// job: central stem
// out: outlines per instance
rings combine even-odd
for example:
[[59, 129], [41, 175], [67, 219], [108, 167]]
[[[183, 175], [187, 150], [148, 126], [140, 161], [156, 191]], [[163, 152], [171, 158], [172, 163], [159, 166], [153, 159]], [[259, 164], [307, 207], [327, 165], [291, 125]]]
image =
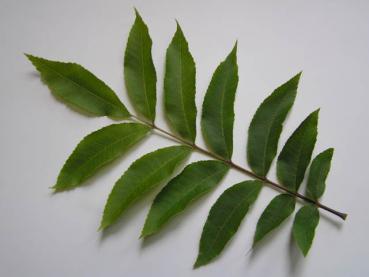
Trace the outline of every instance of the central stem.
[[153, 123], [147, 122], [133, 115], [131, 115], [132, 118], [151, 127], [151, 128], [160, 132], [168, 136], [176, 141], [188, 146], [189, 146], [195, 150], [217, 160], [219, 160], [227, 164], [232, 168], [249, 176], [259, 180], [275, 189], [279, 190], [294, 196], [312, 204], [316, 205], [317, 207], [327, 211], [339, 217], [344, 220], [345, 220], [348, 214], [340, 212], [320, 203], [297, 192], [292, 191], [275, 182], [272, 181], [265, 177], [259, 176], [251, 171], [235, 163], [230, 160], [225, 159], [195, 144], [196, 143], [189, 142], [163, 129], [159, 127]]

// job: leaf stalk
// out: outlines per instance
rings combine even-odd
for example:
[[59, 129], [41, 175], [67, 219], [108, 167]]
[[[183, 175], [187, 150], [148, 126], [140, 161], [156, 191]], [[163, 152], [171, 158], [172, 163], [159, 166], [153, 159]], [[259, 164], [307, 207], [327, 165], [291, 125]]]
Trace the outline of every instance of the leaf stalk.
[[154, 123], [148, 122], [134, 115], [131, 115], [131, 118], [136, 121], [140, 122], [165, 135], [179, 143], [189, 146], [195, 150], [207, 156], [212, 158], [223, 162], [227, 164], [232, 168], [251, 177], [261, 181], [265, 184], [277, 190], [294, 196], [304, 201], [315, 205], [319, 208], [329, 212], [337, 216], [343, 220], [346, 220], [347, 216], [347, 213], [340, 212], [327, 206], [304, 195], [297, 192], [292, 191], [277, 183], [272, 181], [265, 177], [260, 176], [252, 172], [252, 171], [234, 163], [232, 160], [228, 160], [221, 157], [193, 143], [179, 137], [159, 127]]

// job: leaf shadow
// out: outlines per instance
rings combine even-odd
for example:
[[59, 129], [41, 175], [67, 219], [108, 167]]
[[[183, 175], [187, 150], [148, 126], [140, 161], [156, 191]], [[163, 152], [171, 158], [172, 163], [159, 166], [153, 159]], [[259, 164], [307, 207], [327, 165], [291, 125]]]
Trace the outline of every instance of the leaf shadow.
[[[261, 254], [258, 253], [262, 253], [270, 242], [273, 240], [273, 233], [266, 235], [266, 237], [265, 237], [255, 245], [251, 247], [251, 249], [246, 253], [247, 257], [248, 255], [250, 256], [250, 260], [252, 260], [256, 259], [257, 256]], [[277, 231], [276, 229], [275, 231]]]
[[35, 79], [40, 79], [40, 74], [36, 71], [28, 71], [25, 75], [30, 78]]
[[138, 213], [142, 212], [148, 205], [149, 200], [153, 199], [154, 196], [156, 191], [152, 192], [141, 199], [132, 205], [119, 219], [116, 223], [100, 232], [99, 244], [101, 245], [103, 242], [109, 238], [112, 238], [118, 235], [125, 227], [130, 225], [130, 224], [134, 219]]
[[286, 220], [280, 225], [269, 233], [261, 240], [255, 245], [251, 247], [251, 249], [247, 252], [246, 256], [250, 255], [250, 260], [252, 260], [256, 258], [256, 256], [261, 255], [259, 254], [263, 252], [268, 250], [265, 249], [268, 248], [270, 243], [275, 239], [276, 234], [277, 236], [277, 232], [281, 232], [283, 231], [282, 229], [286, 228], [286, 225], [290, 224], [292, 219], [290, 218], [289, 218]]
[[[290, 230], [290, 234], [288, 242], [288, 252], [289, 268], [289, 272], [288, 276], [299, 276], [303, 273], [304, 263], [304, 258], [302, 254], [294, 242], [292, 230]], [[259, 254], [265, 251], [268, 251], [270, 242], [275, 239], [275, 232], [269, 234], [255, 246], [248, 251], [246, 255], [249, 256], [250, 254], [250, 261], [254, 260]], [[273, 230], [276, 231], [278, 230]]]
[[341, 230], [342, 229], [344, 225], [344, 221], [336, 218], [331, 217], [333, 216], [328, 215], [325, 213], [320, 213], [320, 217], [324, 219], [325, 222], [327, 222], [336, 228], [337, 230]]
[[289, 250], [289, 271], [292, 276], [297, 276], [301, 274], [305, 263], [303, 262], [304, 258], [301, 252], [294, 241], [293, 234], [292, 230], [290, 231], [289, 244], [288, 246]]

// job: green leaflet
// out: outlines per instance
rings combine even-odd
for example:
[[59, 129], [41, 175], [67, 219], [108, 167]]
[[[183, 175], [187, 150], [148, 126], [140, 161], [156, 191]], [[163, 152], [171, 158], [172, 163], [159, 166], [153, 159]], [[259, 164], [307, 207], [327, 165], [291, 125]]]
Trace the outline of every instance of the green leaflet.
[[128, 94], [136, 111], [138, 112], [147, 119], [153, 122], [155, 118], [156, 94], [156, 73], [151, 54], [152, 42], [146, 25], [137, 11], [136, 9], [136, 18], [130, 32], [124, 58], [124, 74], [125, 82]]
[[333, 148], [329, 148], [318, 155], [316, 157], [313, 161], [310, 167], [310, 170], [308, 178], [307, 189], [307, 194], [313, 198], [314, 200], [318, 200], [323, 194], [325, 189], [325, 182], [329, 172], [332, 158], [334, 150]]
[[97, 116], [108, 116], [114, 118], [128, 118], [130, 115], [126, 108], [121, 102], [114, 92], [106, 84], [80, 65], [73, 63], [66, 63], [48, 60], [30, 55], [26, 54], [27, 57], [40, 73], [43, 80], [52, 92], [53, 94], [73, 107], [79, 108], [84, 111]]
[[193, 58], [189, 51], [188, 44], [178, 23], [177, 24], [177, 30], [166, 52], [166, 64], [164, 84], [164, 103], [166, 115], [172, 129], [183, 138], [194, 143], [196, 136], [196, 116], [197, 112], [195, 102], [195, 80], [196, 70]]
[[291, 215], [294, 210], [295, 206], [295, 202], [296, 202], [294, 197], [288, 194], [280, 194], [273, 199], [266, 208], [263, 212], [257, 223], [256, 232], [255, 232], [253, 245], [260, 241], [266, 235], [271, 231], [277, 227], [287, 218]]
[[293, 236], [304, 256], [306, 256], [312, 244], [313, 239], [315, 234], [315, 230], [319, 222], [319, 218], [320, 218], [318, 209], [312, 205], [306, 205], [301, 208], [297, 213], [294, 220], [293, 227]]
[[153, 234], [159, 231], [162, 226], [177, 214], [185, 209], [189, 204], [202, 195], [208, 192], [217, 185], [229, 169], [228, 165], [222, 162], [213, 160], [209, 160], [207, 161], [203, 161], [195, 162], [189, 165], [177, 176], [170, 181], [155, 198], [148, 215], [141, 235], [143, 237]]
[[254, 173], [260, 176], [266, 176], [269, 170], [271, 164], [276, 154], [280, 135], [283, 127], [283, 123], [294, 102], [301, 73], [299, 73], [287, 82], [279, 87], [268, 97], [264, 101], [257, 110], [253, 118], [248, 131], [247, 156], [248, 162]]
[[[279, 226], [294, 212], [296, 197], [316, 205], [306, 205], [297, 212], [293, 226], [293, 237], [304, 255], [309, 252], [320, 217], [318, 208], [322, 208], [344, 219], [348, 215], [317, 203], [323, 193], [333, 154], [333, 148], [319, 154], [311, 163], [307, 186], [307, 197], [297, 193], [311, 159], [317, 136], [318, 110], [310, 114], [290, 136], [278, 157], [277, 166], [278, 184], [266, 178], [277, 152], [281, 132], [287, 116], [295, 101], [301, 72], [274, 90], [257, 109], [249, 126], [247, 140], [247, 160], [250, 166], [250, 170], [232, 162], [233, 144], [234, 104], [238, 82], [237, 41], [230, 53], [218, 66], [213, 74], [202, 105], [201, 130], [209, 152], [195, 144], [197, 132], [196, 124], [197, 110], [195, 101], [196, 91], [196, 67], [186, 39], [178, 22], [176, 31], [166, 51], [163, 102], [167, 122], [173, 133], [155, 125], [157, 77], [152, 57], [152, 42], [147, 25], [135, 9], [135, 20], [129, 34], [124, 55], [124, 80], [128, 95], [137, 114], [131, 114], [113, 91], [102, 81], [78, 64], [52, 61], [30, 55], [26, 55], [39, 72], [43, 80], [54, 94], [69, 105], [97, 116], [105, 116], [141, 123], [126, 123], [111, 125], [89, 134], [80, 142], [64, 164], [53, 188], [58, 192], [79, 186], [102, 167], [125, 153], [148, 134], [151, 130], [178, 141], [180, 145], [160, 149], [147, 154], [136, 160], [115, 183], [106, 202], [100, 224], [100, 231], [117, 222], [125, 211], [149, 192], [168, 182], [154, 199], [141, 233], [142, 238], [158, 232], [173, 218], [201, 196], [215, 188], [231, 167], [247, 175], [254, 175], [258, 181], [247, 181], [234, 185], [222, 193], [212, 207], [203, 228], [195, 268], [209, 263], [217, 258], [237, 231], [250, 206], [255, 202], [264, 183], [277, 189], [285, 187], [286, 193], [276, 196], [267, 206], [258, 220], [254, 237], [253, 246]], [[183, 169], [176, 177], [172, 176], [193, 150], [211, 157], [215, 160], [194, 162]]]
[[153, 189], [171, 176], [175, 170], [186, 158], [190, 154], [191, 148], [184, 146], [172, 146], [170, 147], [166, 147], [147, 154], [135, 161], [115, 184], [106, 203], [100, 227], [101, 230], [106, 228], [116, 222], [123, 212], [133, 203], [144, 196], [148, 192]]
[[201, 125], [204, 139], [210, 149], [218, 155], [226, 159], [231, 159], [233, 150], [233, 134], [234, 112], [234, 103], [238, 80], [238, 73], [236, 53], [237, 51], [237, 42], [232, 51], [227, 57], [217, 68], [214, 73], [211, 81], [206, 93], [202, 109], [202, 116]]
[[306, 169], [309, 164], [316, 140], [317, 136], [317, 127], [319, 110], [316, 110], [307, 117], [294, 132], [290, 137], [283, 148], [278, 158], [277, 165], [277, 175], [279, 180], [284, 186], [293, 191], [297, 191], [302, 181], [303, 181]]
[[199, 252], [194, 268], [207, 264], [220, 254], [228, 242], [237, 231], [250, 206], [254, 203], [262, 187], [262, 183], [259, 181], [247, 181], [236, 184], [226, 190], [225, 190], [212, 207], [210, 211], [201, 236]]
[[123, 123], [121, 124], [114, 124], [95, 131], [87, 136], [79, 143], [65, 163], [58, 176], [56, 185], [53, 188], [57, 191], [70, 189], [78, 186], [89, 177], [95, 173], [98, 169], [122, 155], [145, 136], [150, 130], [150, 128], [142, 124], [136, 123]]
[[[312, 244], [314, 237], [316, 228], [319, 222], [320, 215], [316, 206], [312, 205], [306, 205], [299, 210], [295, 217], [293, 228], [293, 236], [304, 256], [306, 256]], [[307, 194], [316, 201], [323, 195], [325, 188], [325, 182], [329, 172], [334, 151], [334, 148], [329, 148], [316, 156], [311, 165], [307, 185]]]

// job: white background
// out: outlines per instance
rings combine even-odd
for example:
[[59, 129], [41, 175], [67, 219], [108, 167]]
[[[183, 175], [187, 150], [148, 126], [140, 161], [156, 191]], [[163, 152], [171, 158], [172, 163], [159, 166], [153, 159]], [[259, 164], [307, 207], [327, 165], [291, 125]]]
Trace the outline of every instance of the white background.
[[[0, 7], [0, 124], [1, 132], [0, 157], [0, 276], [269, 276], [369, 276], [368, 230], [369, 226], [368, 140], [369, 66], [369, 1], [314, 0], [306, 1], [163, 1], [98, 1], [66, 0], [60, 1], [0, 0]], [[84, 186], [69, 192], [52, 195], [50, 190], [62, 165], [75, 146], [83, 136], [111, 122], [108, 118], [90, 118], [74, 112], [53, 97], [22, 53], [26, 52], [52, 59], [80, 63], [107, 82], [130, 109], [123, 82], [122, 71], [123, 49], [134, 18], [133, 6], [138, 8], [149, 27], [153, 42], [153, 55], [158, 77], [158, 124], [166, 127], [162, 109], [163, 68], [165, 51], [175, 30], [175, 18], [181, 23], [197, 65], [197, 106], [201, 106], [203, 96], [215, 67], [230, 51], [237, 38], [239, 43], [238, 56], [240, 82], [235, 106], [236, 118], [234, 129], [234, 161], [245, 166], [246, 135], [249, 122], [259, 103], [275, 88], [301, 70], [303, 74], [295, 105], [286, 123], [280, 142], [280, 147], [308, 113], [321, 106], [318, 140], [314, 154], [333, 146], [336, 150], [323, 203], [349, 213], [346, 223], [323, 211], [314, 243], [308, 257], [304, 259], [291, 240], [292, 217], [253, 252], [248, 254], [258, 217], [276, 192], [266, 187], [238, 231], [219, 259], [204, 268], [192, 270], [203, 225], [210, 207], [225, 188], [246, 178], [237, 172], [230, 172], [219, 186], [170, 223], [162, 232], [144, 243], [137, 238], [155, 192], [130, 209], [119, 223], [102, 236], [97, 229], [106, 198], [115, 181], [137, 157], [152, 150], [173, 143], [154, 134], [123, 158], [106, 168]], [[191, 160], [205, 159], [199, 154], [193, 154]], [[204, 145], [199, 129], [197, 143]], [[274, 163], [269, 178], [275, 179]]]

